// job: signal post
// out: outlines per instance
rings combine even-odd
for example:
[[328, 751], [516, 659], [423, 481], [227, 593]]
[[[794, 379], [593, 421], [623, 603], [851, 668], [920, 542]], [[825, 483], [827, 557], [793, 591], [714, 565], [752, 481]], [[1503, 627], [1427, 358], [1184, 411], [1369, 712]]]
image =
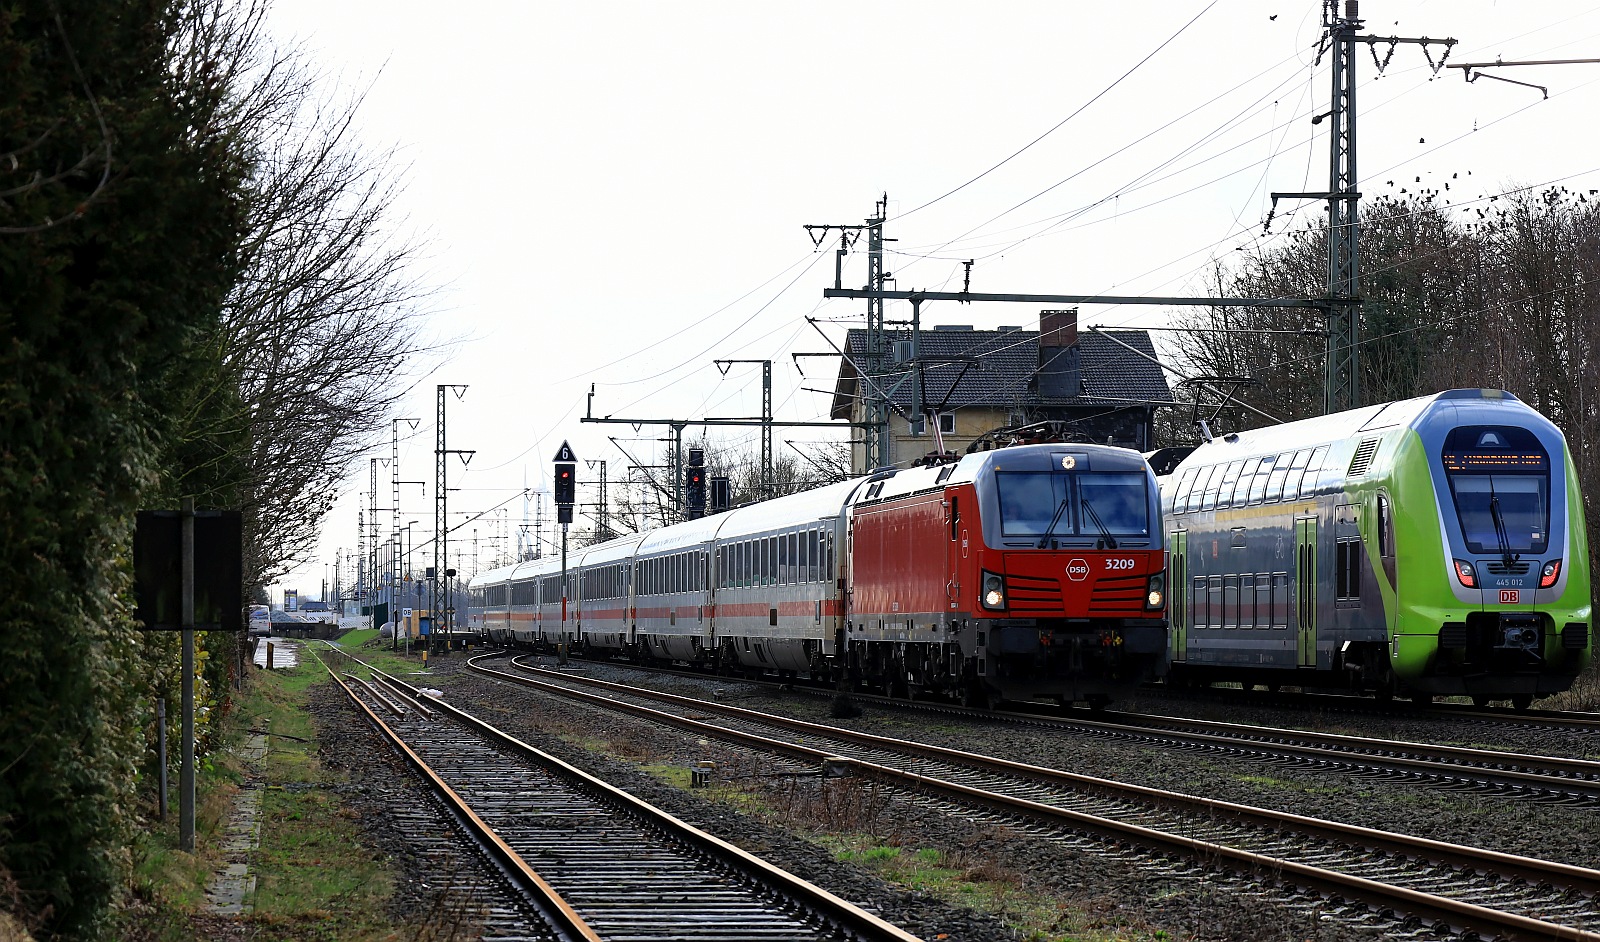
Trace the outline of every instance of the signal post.
[[564, 439], [554, 459], [554, 497], [562, 533], [561, 552], [561, 632], [557, 650], [559, 665], [567, 664], [567, 625], [569, 592], [567, 559], [569, 526], [572, 521], [575, 501], [575, 467], [577, 459], [568, 442]]

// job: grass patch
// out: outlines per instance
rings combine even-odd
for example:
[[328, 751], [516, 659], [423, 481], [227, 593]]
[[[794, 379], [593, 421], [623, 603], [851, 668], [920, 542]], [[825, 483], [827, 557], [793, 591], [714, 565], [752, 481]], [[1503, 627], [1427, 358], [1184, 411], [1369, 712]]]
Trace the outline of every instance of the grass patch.
[[1141, 926], [1104, 927], [1092, 912], [1086, 912], [1081, 902], [1057, 894], [1048, 886], [1032, 882], [1025, 874], [991, 863], [960, 859], [935, 848], [911, 848], [883, 843], [865, 834], [828, 835], [821, 840], [839, 860], [861, 866], [888, 882], [971, 909], [997, 915], [1018, 930], [1020, 938], [1033, 942], [1108, 942], [1112, 940], [1163, 940], [1167, 933]]
[[205, 915], [205, 883], [226, 863], [220, 847], [235, 795], [248, 777], [265, 786], [261, 804], [261, 847], [244, 855], [257, 881], [252, 913], [235, 918], [243, 937], [301, 942], [391, 940], [411, 937], [413, 927], [397, 927], [386, 913], [394, 878], [381, 854], [362, 846], [362, 832], [330, 786], [339, 779], [318, 761], [316, 731], [308, 709], [311, 688], [329, 677], [307, 645], [296, 669], [248, 674], [245, 690], [225, 725], [224, 740], [235, 746], [255, 731], [269, 730], [267, 753], [253, 765], [232, 752], [221, 752], [199, 765], [197, 780], [196, 854], [179, 851], [175, 802], [166, 822], [152, 822], [135, 845], [136, 874], [131, 906], [123, 913], [117, 937], [162, 942], [216, 936], [216, 925], [229, 918]]

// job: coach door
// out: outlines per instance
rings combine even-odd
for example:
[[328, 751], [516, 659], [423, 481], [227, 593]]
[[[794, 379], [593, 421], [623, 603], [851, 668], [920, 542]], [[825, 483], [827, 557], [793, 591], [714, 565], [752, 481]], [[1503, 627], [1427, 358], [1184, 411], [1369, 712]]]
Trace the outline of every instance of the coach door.
[[1169, 558], [1170, 570], [1166, 583], [1170, 659], [1174, 662], [1186, 661], [1189, 594], [1187, 572], [1187, 530], [1179, 529], [1169, 533]]
[[1317, 537], [1317, 518], [1313, 516], [1295, 519], [1296, 566], [1295, 571], [1295, 598], [1298, 641], [1298, 667], [1313, 668], [1317, 667], [1317, 574], [1316, 559]]

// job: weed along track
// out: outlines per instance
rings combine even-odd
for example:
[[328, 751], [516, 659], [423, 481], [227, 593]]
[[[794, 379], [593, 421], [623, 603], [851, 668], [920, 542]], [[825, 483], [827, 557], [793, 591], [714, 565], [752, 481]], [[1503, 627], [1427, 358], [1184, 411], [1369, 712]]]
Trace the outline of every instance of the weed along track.
[[848, 939], [863, 942], [914, 942], [915, 938], [869, 913], [677, 819], [584, 772], [394, 678], [373, 669], [373, 680], [340, 681], [352, 698], [407, 759], [519, 891], [522, 900], [548, 924], [541, 934], [516, 937], [600, 940], [671, 940]]
[[511, 674], [485, 665], [486, 658], [474, 658], [468, 667], [498, 680], [518, 684], [775, 757], [774, 766], [793, 763], [878, 784], [932, 815], [949, 815], [1047, 835], [1081, 853], [1086, 846], [1115, 855], [1139, 852], [1175, 872], [1200, 863], [1213, 873], [1207, 879], [1234, 880], [1240, 893], [1257, 892], [1262, 881], [1316, 892], [1319, 901], [1356, 925], [1379, 924], [1396, 933], [1416, 925], [1504, 938], [1566, 938], [1600, 940], [1600, 913], [1595, 907], [1600, 871], [1033, 766], [965, 751], [839, 729], [707, 701], [545, 671]]

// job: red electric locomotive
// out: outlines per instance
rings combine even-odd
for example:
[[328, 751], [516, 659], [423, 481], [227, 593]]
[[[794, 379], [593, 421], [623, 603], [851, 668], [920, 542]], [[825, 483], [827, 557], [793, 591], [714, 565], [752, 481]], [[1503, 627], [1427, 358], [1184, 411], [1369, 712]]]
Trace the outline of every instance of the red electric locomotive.
[[561, 638], [587, 654], [695, 664], [724, 671], [808, 676], [897, 694], [958, 696], [968, 703], [1042, 699], [1100, 704], [1165, 667], [1164, 560], [1157, 487], [1144, 457], [1126, 449], [1082, 444], [1037, 444], [969, 454], [952, 464], [885, 471], [590, 547], [574, 554], [565, 584], [556, 559], [533, 560], [480, 575], [472, 582], [473, 610], [496, 640], [548, 649]]
[[850, 504], [846, 613], [841, 642], [852, 676], [884, 684], [897, 693], [958, 693], [968, 703], [1040, 699], [1104, 704], [1117, 692], [1165, 670], [1164, 567], [1158, 489], [1143, 456], [1125, 449], [1085, 444], [1041, 444], [966, 455], [958, 464], [908, 470], [869, 482]]

